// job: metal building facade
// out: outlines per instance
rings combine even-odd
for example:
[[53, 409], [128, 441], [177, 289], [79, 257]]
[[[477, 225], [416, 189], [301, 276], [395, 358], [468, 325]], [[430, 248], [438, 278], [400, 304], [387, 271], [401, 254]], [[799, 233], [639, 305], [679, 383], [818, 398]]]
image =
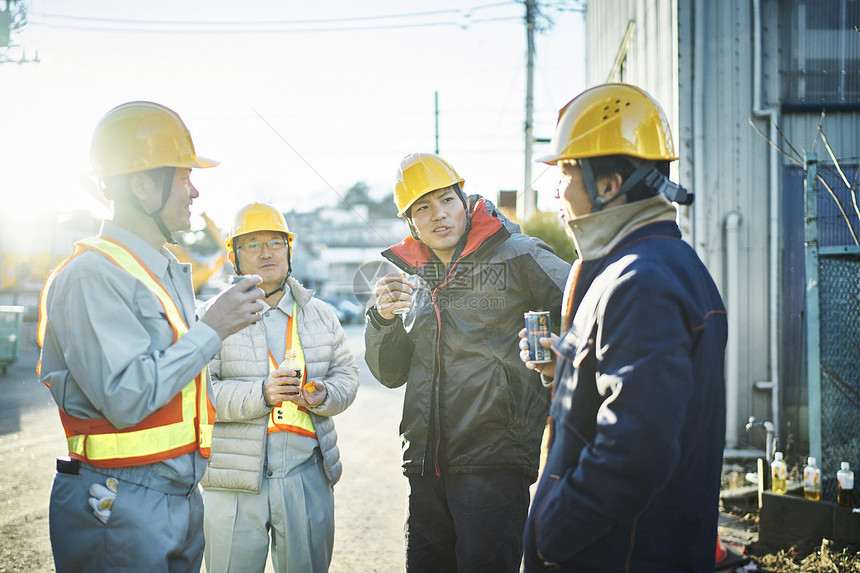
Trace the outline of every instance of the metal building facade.
[[[617, 80], [641, 86], [660, 102], [670, 119], [680, 159], [673, 168], [673, 177], [697, 195], [693, 207], [681, 207], [679, 217], [685, 236], [712, 272], [729, 311], [730, 338], [727, 353], [728, 449], [741, 450], [764, 447], [764, 433], [745, 429], [749, 416], [774, 422], [783, 445], [790, 433], [798, 450], [806, 447], [805, 364], [802, 358], [802, 303], [790, 297], [804, 268], [792, 268], [792, 252], [804, 246], [794, 241], [796, 228], [804, 225], [790, 205], [803, 199], [792, 171], [798, 168], [765, 138], [785, 148], [788, 141], [798, 150], [809, 150], [814, 144], [823, 107], [828, 108], [821, 126], [838, 157], [860, 164], [860, 36], [844, 23], [860, 19], [860, 0], [589, 0], [586, 7], [587, 53], [587, 86]], [[819, 158], [827, 160], [819, 141]]]

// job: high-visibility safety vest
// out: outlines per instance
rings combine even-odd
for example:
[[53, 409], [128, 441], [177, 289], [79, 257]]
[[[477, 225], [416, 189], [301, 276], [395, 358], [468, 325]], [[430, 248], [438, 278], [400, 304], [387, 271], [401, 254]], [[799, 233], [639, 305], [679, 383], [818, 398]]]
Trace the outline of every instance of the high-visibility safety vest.
[[[209, 398], [206, 384], [207, 372], [206, 367], [165, 405], [131, 427], [118, 429], [106, 419], [85, 419], [72, 416], [60, 410], [60, 418], [66, 434], [70, 456], [95, 466], [107, 468], [142, 465], [170, 459], [197, 450], [206, 458], [210, 455], [215, 409]], [[149, 267], [127, 247], [115, 239], [103, 235], [76, 242], [73, 254], [56, 268], [47, 279], [41, 293], [38, 341], [42, 346], [47, 326], [47, 295], [52, 282], [57, 273], [75, 257], [87, 250], [96, 251], [143, 283], [158, 299], [173, 330], [173, 344], [188, 331], [188, 327], [175, 303]]]
[[[267, 433], [284, 431], [316, 439], [316, 434], [312, 419], [307, 409], [292, 402], [284, 401], [274, 407], [269, 417]], [[297, 329], [297, 322], [294, 318], [297, 312], [297, 305], [294, 300], [292, 315], [288, 317], [285, 351], [292, 349], [296, 351], [296, 356], [301, 372], [301, 386], [305, 383], [307, 376], [307, 371]], [[269, 349], [269, 359], [270, 373], [278, 368], [278, 363]]]

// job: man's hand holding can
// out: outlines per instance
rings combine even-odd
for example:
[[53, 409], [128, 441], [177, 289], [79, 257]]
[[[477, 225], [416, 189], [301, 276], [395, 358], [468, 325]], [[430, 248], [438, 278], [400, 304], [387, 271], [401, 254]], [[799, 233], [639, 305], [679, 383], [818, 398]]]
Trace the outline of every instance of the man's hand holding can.
[[549, 312], [529, 312], [524, 314], [526, 327], [517, 334], [520, 338], [519, 346], [521, 351], [520, 358], [528, 369], [535, 370], [548, 378], [554, 378], [556, 360], [555, 355], [551, 349], [552, 345], [558, 337], [551, 332]]

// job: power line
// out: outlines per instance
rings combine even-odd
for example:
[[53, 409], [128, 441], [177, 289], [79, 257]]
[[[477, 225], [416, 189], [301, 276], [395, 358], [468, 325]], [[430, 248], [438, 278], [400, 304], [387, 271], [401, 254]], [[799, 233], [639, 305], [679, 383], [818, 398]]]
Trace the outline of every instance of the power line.
[[[451, 9], [431, 11], [342, 18], [260, 21], [183, 21], [120, 19], [31, 12], [31, 25], [49, 28], [88, 31], [99, 31], [133, 33], [181, 33], [185, 34], [266, 33], [292, 33], [366, 31], [408, 28], [452, 26], [467, 28], [471, 25], [519, 19], [519, 16], [507, 16], [476, 18], [471, 13], [493, 8], [518, 5], [518, 1], [510, 0], [463, 9]], [[429, 21], [425, 19], [444, 15], [460, 15], [460, 20], [436, 20]], [[374, 22], [410, 19], [421, 18], [425, 21], [387, 24]], [[352, 24], [369, 22], [371, 25], [341, 26], [336, 24]]]
[[321, 33], [374, 31], [413, 28], [448, 27], [458, 27], [466, 30], [473, 25], [497, 22], [521, 20], [519, 16], [504, 17], [479, 19], [472, 19], [465, 23], [452, 21], [446, 21], [423, 23], [392, 25], [384, 25], [353, 27], [277, 29], [268, 29], [264, 28], [254, 29], [216, 28], [203, 30], [199, 29], [194, 30], [177, 28], [173, 29], [158, 29], [102, 27], [82, 26], [44, 23], [32, 20], [30, 26], [91, 32], [162, 34], [258, 34], [262, 33], [269, 34]]
[[464, 9], [452, 9], [418, 12], [387, 14], [341, 18], [308, 19], [298, 20], [262, 20], [234, 21], [226, 22], [222, 20], [196, 21], [120, 19], [116, 18], [106, 18], [30, 12], [31, 15], [37, 15], [45, 17], [78, 21], [123, 24], [194, 26], [217, 25], [229, 24], [242, 26], [247, 25], [282, 25], [348, 22], [419, 17], [453, 13], [463, 15], [467, 17], [473, 12], [496, 7], [517, 5], [519, 0], [508, 0], [510, 1], [486, 4]]

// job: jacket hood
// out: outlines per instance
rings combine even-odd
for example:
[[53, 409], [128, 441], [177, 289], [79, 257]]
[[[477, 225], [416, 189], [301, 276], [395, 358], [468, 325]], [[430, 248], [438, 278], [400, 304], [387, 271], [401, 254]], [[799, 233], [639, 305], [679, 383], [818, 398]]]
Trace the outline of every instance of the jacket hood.
[[[469, 215], [471, 224], [465, 244], [457, 261], [475, 252], [491, 238], [500, 234], [505, 238], [514, 233], [520, 233], [519, 225], [512, 222], [502, 215], [491, 202], [477, 195], [473, 195], [468, 198], [468, 204], [472, 205]], [[385, 251], [381, 254], [401, 269], [413, 271], [419, 269], [427, 265], [434, 257], [432, 250], [424, 243], [408, 235], [404, 240]]]

